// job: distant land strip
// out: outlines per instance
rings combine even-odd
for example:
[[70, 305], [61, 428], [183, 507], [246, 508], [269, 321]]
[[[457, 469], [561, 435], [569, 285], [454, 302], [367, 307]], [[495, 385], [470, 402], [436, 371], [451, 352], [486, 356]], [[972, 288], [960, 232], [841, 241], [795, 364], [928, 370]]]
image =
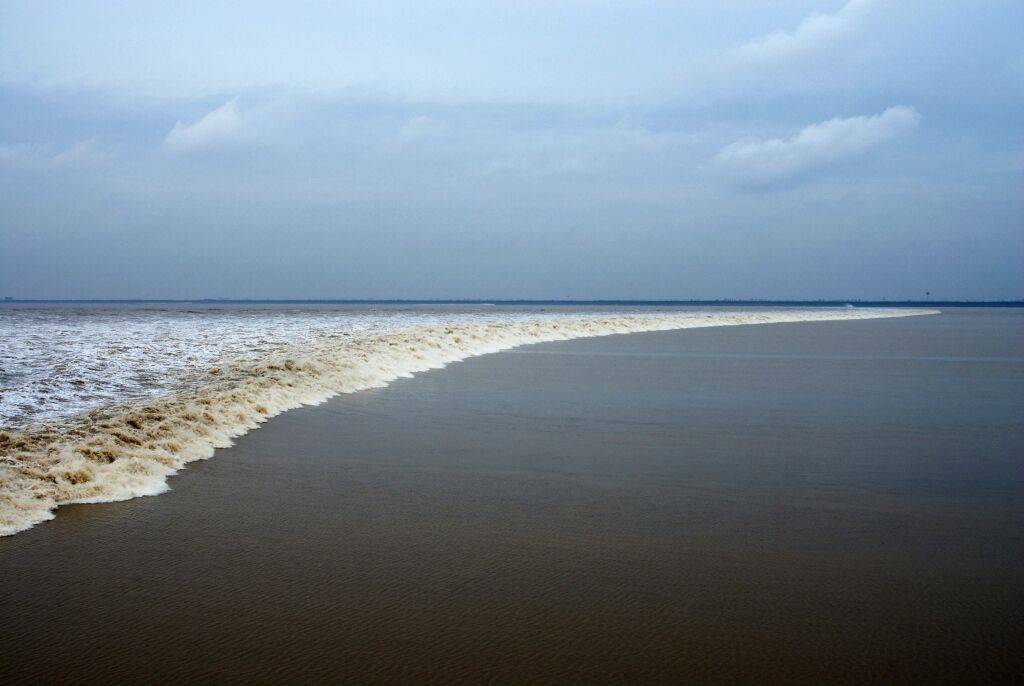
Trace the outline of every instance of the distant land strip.
[[721, 299], [715, 300], [625, 300], [605, 299], [583, 300], [479, 299], [241, 299], [219, 298], [191, 299], [34, 299], [2, 298], [0, 304], [245, 304], [339, 304], [362, 305], [503, 305], [526, 306], [563, 305], [594, 306], [777, 306], [839, 307], [849, 305], [859, 307], [996, 307], [1009, 308], [1024, 307], [1024, 300], [828, 300]]

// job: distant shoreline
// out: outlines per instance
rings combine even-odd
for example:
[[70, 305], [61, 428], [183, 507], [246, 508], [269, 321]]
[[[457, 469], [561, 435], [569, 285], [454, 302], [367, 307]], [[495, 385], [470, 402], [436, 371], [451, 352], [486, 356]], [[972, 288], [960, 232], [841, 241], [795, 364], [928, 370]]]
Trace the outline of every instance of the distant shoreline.
[[575, 300], [483, 299], [233, 299], [225, 298], [189, 299], [15, 299], [0, 299], [0, 304], [242, 304], [340, 304], [363, 305], [490, 305], [513, 306], [569, 305], [592, 306], [767, 306], [840, 307], [848, 305], [862, 307], [1024, 307], [1024, 300], [994, 300], [986, 301], [964, 300], [780, 300], [758, 299], [682, 300], [617, 300], [611, 299]]

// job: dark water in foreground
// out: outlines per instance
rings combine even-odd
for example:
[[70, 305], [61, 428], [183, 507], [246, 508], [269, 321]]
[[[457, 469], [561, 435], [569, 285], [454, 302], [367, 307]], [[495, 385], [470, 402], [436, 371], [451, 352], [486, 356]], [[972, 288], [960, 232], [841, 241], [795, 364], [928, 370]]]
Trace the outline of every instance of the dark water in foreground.
[[0, 542], [0, 681], [149, 682], [441, 682], [990, 683], [1010, 681], [1024, 671], [1024, 502], [1024, 316], [1017, 310], [975, 310], [904, 319], [737, 327], [645, 334], [547, 344], [465, 361], [442, 371], [286, 414], [172, 480], [173, 493], [116, 504], [62, 508], [58, 519]]

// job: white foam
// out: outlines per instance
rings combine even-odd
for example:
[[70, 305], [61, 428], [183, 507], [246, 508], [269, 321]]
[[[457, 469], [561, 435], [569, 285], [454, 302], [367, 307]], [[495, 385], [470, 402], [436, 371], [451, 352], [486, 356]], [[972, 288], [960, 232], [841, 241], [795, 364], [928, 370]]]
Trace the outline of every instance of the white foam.
[[[313, 331], [302, 314], [274, 321], [276, 329], [268, 332], [265, 319], [255, 318], [256, 326], [217, 322], [215, 317], [198, 317], [187, 335], [159, 318], [150, 318], [141, 336], [117, 335], [90, 321], [94, 338], [75, 350], [79, 363], [63, 369], [88, 368], [101, 377], [106, 368], [114, 391], [106, 390], [91, 410], [68, 416], [60, 403], [37, 410], [34, 420], [0, 432], [0, 535], [10, 535], [53, 517], [53, 510], [63, 504], [116, 501], [164, 492], [167, 478], [192, 460], [204, 459], [270, 417], [299, 405], [320, 403], [334, 395], [387, 385], [390, 381], [469, 357], [532, 343], [632, 332], [749, 324], [862, 319], [937, 313], [923, 310], [844, 309], [737, 312], [732, 311], [641, 314], [595, 313], [554, 314], [512, 313], [411, 316], [377, 315], [377, 322], [363, 318], [336, 329], [322, 322]], [[142, 365], [145, 382], [132, 385], [109, 369], [139, 373], [132, 360]], [[104, 364], [103, 351], [115, 339], [114, 364]], [[28, 330], [26, 338], [43, 336], [38, 331]], [[110, 404], [110, 395], [121, 401]]]

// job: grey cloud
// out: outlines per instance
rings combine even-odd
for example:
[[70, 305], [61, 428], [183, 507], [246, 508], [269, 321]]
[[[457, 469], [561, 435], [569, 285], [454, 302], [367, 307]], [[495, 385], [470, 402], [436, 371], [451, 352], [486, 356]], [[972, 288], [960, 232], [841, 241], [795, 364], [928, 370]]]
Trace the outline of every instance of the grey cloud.
[[353, 4], [313, 3], [304, 15], [276, 5], [250, 6], [244, 40], [236, 30], [238, 14], [213, 3], [186, 17], [165, 3], [76, 4], [70, 14], [51, 13], [43, 3], [25, 4], [0, 24], [0, 292], [12, 296], [434, 296], [541, 297], [898, 296], [923, 292], [922, 282], [957, 284], [951, 297], [1019, 296], [1024, 290], [1019, 115], [1022, 99], [1019, 30], [1024, 5], [1014, 0], [968, 2], [803, 0], [736, 3], [725, 17], [720, 1], [588, 3], [450, 3], [442, 5], [400, 4], [378, 16]]

